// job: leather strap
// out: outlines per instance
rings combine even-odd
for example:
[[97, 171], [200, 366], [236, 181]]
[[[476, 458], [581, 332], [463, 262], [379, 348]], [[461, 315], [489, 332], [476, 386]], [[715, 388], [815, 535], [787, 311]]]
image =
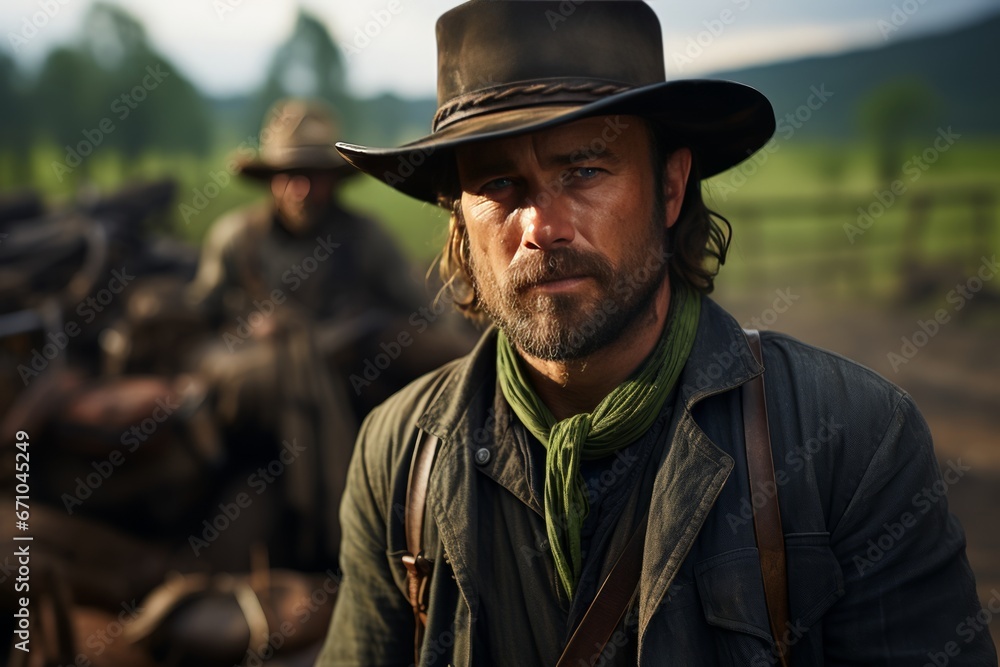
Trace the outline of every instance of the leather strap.
[[[778, 653], [777, 657], [781, 667], [788, 667], [789, 650], [782, 638], [789, 619], [785, 548], [777, 495], [770, 441], [763, 374], [744, 384], [742, 392], [745, 442], [755, 533], [771, 632]], [[763, 363], [759, 332], [755, 330], [744, 330], [757, 363]]]
[[643, 515], [638, 526], [601, 586], [566, 646], [557, 663], [557, 667], [575, 667], [579, 665], [591, 665], [597, 660], [624, 616], [629, 605], [637, 593], [641, 572], [642, 558], [649, 512]]
[[420, 652], [426, 628], [430, 577], [433, 563], [424, 557], [423, 546], [423, 528], [429, 479], [439, 440], [437, 436], [418, 430], [407, 485], [407, 500], [404, 510], [404, 526], [408, 553], [402, 556], [402, 560], [407, 570], [408, 597], [413, 609], [415, 625], [414, 644], [415, 665], [420, 665]]

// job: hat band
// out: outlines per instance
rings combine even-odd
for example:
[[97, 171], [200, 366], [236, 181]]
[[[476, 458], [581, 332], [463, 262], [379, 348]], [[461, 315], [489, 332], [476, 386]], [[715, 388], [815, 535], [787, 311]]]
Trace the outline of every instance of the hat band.
[[585, 104], [632, 89], [634, 87], [605, 80], [582, 80], [570, 81], [560, 79], [549, 82], [540, 81], [518, 85], [507, 85], [477, 91], [456, 97], [440, 108], [435, 116], [431, 131], [437, 132], [452, 124], [470, 117], [514, 108], [538, 105], [569, 104]]

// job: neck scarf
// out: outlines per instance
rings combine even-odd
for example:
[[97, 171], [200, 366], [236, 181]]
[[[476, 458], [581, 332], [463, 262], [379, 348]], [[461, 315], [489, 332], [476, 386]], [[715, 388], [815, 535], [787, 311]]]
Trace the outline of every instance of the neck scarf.
[[589, 505], [580, 470], [580, 461], [605, 457], [634, 442], [651, 427], [678, 378], [692, 348], [700, 315], [700, 297], [683, 286], [673, 292], [668, 320], [655, 348], [636, 373], [613, 390], [589, 413], [583, 413], [558, 421], [534, 391], [519, 362], [516, 352], [502, 331], [498, 336], [497, 369], [502, 392], [518, 418], [546, 448], [544, 505], [547, 533], [556, 569], [565, 592], [572, 599], [582, 569], [581, 530]]

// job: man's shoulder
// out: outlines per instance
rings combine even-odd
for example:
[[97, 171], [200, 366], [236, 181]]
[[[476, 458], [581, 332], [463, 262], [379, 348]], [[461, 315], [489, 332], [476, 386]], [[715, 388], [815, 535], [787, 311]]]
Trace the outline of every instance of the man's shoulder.
[[383, 419], [394, 421], [402, 420], [415, 423], [419, 418], [440, 394], [467, 361], [467, 357], [463, 356], [449, 362], [413, 380], [374, 409], [373, 413], [377, 411]]
[[869, 460], [886, 436], [900, 429], [906, 421], [920, 430], [925, 428], [922, 416], [909, 394], [874, 370], [837, 353], [808, 344], [786, 334], [774, 332], [763, 332], [765, 379], [769, 412], [774, 412], [771, 422], [777, 422], [776, 430], [797, 446], [820, 433], [831, 449], [860, 462]]
[[449, 393], [468, 360], [467, 356], [454, 360], [414, 380], [374, 408], [366, 417], [360, 431], [355, 456], [366, 471], [368, 482], [377, 497], [388, 498], [395, 480], [406, 478], [412, 456], [412, 448], [422, 424], [421, 419], [435, 402], [442, 399], [447, 403], [453, 402]]
[[249, 234], [264, 230], [269, 223], [272, 212], [271, 208], [264, 203], [256, 203], [232, 209], [224, 213], [212, 223], [207, 241], [217, 245], [229, 245], [235, 241], [243, 239]]
[[770, 376], [779, 375], [784, 379], [793, 380], [795, 386], [804, 390], [811, 390], [821, 394], [849, 394], [856, 399], [880, 397], [895, 403], [905, 396], [906, 392], [888, 379], [869, 367], [836, 352], [818, 347], [781, 332], [763, 331], [761, 336], [765, 357], [765, 370]]

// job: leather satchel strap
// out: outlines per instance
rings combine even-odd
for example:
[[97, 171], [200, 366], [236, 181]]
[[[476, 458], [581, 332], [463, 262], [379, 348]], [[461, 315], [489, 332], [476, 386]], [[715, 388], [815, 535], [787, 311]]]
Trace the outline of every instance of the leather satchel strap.
[[580, 665], [592, 665], [600, 655], [624, 616], [629, 605], [638, 591], [648, 516], [648, 512], [643, 515], [638, 526], [601, 586], [566, 646], [557, 663], [557, 667], [576, 667]]
[[413, 609], [415, 625], [414, 647], [415, 665], [420, 665], [420, 653], [427, 622], [429, 583], [432, 570], [432, 562], [426, 559], [423, 552], [423, 529], [429, 479], [439, 440], [437, 436], [418, 430], [408, 479], [406, 504], [404, 508], [404, 527], [408, 553], [401, 558], [407, 570], [408, 597]]
[[[742, 389], [745, 441], [755, 533], [771, 632], [778, 654], [779, 665], [788, 667], [789, 651], [782, 638], [789, 619], [785, 547], [778, 502], [770, 440], [763, 378], [763, 374], [746, 383]], [[744, 330], [757, 363], [763, 363], [759, 332], [755, 330]]]

